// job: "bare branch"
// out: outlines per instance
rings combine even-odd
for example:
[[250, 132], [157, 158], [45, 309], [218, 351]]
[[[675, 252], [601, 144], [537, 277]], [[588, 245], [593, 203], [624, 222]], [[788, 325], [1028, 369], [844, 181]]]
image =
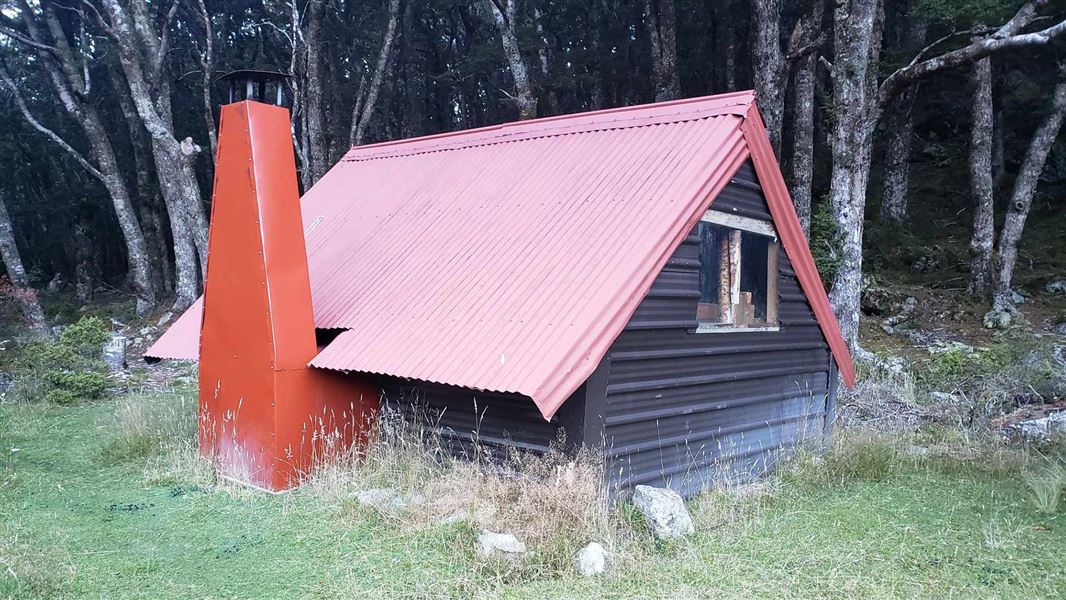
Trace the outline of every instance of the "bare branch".
[[22, 44], [35, 49], [45, 51], [54, 54], [56, 53], [56, 47], [38, 42], [12, 28], [5, 23], [0, 23], [0, 35], [3, 35]]
[[900, 90], [920, 79], [945, 70], [968, 64], [995, 53], [1014, 48], [1045, 44], [1066, 32], [1066, 20], [1039, 31], [1023, 34], [1019, 32], [1037, 19], [1036, 10], [1046, 4], [1048, 0], [1033, 0], [1023, 5], [1009, 21], [997, 29], [993, 35], [973, 42], [965, 47], [931, 58], [911, 64], [894, 72], [882, 82], [878, 91], [877, 106], [878, 111], [882, 110]]
[[104, 175], [97, 169], [80, 153], [71, 146], [56, 133], [39, 122], [30, 111], [16, 84], [4, 65], [0, 64], [0, 79], [9, 89], [20, 111], [27, 122], [35, 129], [47, 137], [69, 154], [84, 168], [92, 175], [103, 182]]

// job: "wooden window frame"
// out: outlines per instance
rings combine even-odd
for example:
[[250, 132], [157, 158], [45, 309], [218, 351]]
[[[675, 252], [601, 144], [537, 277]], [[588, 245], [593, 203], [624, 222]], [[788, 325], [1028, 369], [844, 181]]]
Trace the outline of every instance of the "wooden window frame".
[[[729, 235], [721, 240], [719, 275], [719, 305], [722, 311], [723, 323], [698, 323], [694, 333], [768, 332], [780, 330], [779, 314], [778, 269], [778, 259], [780, 252], [779, 237], [772, 223], [716, 210], [709, 210], [701, 217], [701, 221], [729, 228]], [[767, 323], [763, 325], [739, 326], [734, 323], [733, 306], [740, 303], [741, 230], [771, 238], [767, 248], [767, 296], [766, 305]]]

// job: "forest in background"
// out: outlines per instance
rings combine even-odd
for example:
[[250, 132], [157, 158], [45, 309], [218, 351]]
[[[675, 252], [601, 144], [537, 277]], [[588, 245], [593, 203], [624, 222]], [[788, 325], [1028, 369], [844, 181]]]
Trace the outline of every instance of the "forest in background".
[[0, 0], [0, 157], [8, 171], [0, 183], [0, 241], [7, 278], [3, 293], [18, 302], [29, 324], [44, 332], [47, 323], [35, 290], [70, 290], [85, 304], [102, 288], [130, 295], [140, 316], [185, 308], [198, 296], [204, 266], [217, 115], [226, 93], [217, 76], [235, 69], [257, 68], [293, 73], [288, 93], [301, 187], [311, 187], [350, 146], [531, 118], [755, 88], [758, 102], [847, 339], [856, 353], [864, 263], [885, 264], [885, 248], [936, 243], [929, 212], [950, 212], [968, 231], [968, 251], [959, 264], [945, 265], [988, 308], [987, 325], [1006, 327], [1015, 313], [1014, 272], [1030, 212], [1052, 219], [1061, 211], [1066, 155], [1059, 133], [1066, 110], [1066, 73], [1063, 61], [1066, 2], [1049, 0], [590, 0], [292, 0]]

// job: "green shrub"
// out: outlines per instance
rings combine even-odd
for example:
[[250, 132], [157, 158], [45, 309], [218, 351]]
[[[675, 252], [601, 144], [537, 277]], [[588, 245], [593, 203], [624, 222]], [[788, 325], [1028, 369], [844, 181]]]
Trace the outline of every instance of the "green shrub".
[[16, 400], [23, 402], [41, 400], [58, 404], [70, 404], [83, 400], [99, 399], [105, 395], [107, 384], [106, 367], [100, 357], [102, 344], [108, 339], [108, 329], [102, 320], [96, 317], [85, 317], [68, 327], [56, 340], [41, 340], [29, 342], [20, 349], [14, 363], [13, 373], [15, 381], [12, 394]]
[[810, 231], [810, 245], [816, 266], [826, 289], [830, 289], [833, 280], [842, 263], [841, 253], [842, 241], [840, 233], [831, 212], [828, 199], [816, 203], [812, 208]]

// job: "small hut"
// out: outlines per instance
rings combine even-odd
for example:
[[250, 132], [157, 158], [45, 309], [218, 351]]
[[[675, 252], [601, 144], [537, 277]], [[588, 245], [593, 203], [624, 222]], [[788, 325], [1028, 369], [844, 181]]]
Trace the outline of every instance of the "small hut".
[[[306, 195], [282, 208], [260, 201], [261, 210], [281, 212], [263, 223], [288, 219], [305, 239], [284, 256], [305, 260], [305, 284], [284, 286], [303, 303], [304, 325], [288, 324], [292, 303], [263, 302], [269, 329], [312, 328], [317, 342], [300, 368], [360, 382], [352, 394], [382, 393], [385, 402], [430, 419], [459, 452], [474, 441], [493, 447], [544, 451], [557, 439], [605, 453], [610, 484], [622, 490], [640, 484], [668, 486], [690, 495], [724, 475], [742, 477], [769, 469], [777, 457], [806, 438], [822, 435], [832, 421], [838, 379], [853, 385], [854, 370], [750, 91], [525, 121], [460, 132], [354, 147]], [[236, 275], [217, 275], [214, 262], [263, 264], [249, 283], [262, 296], [292, 259], [272, 272], [271, 262], [253, 249], [222, 259], [219, 186], [225, 184], [221, 144], [205, 302], [194, 305], [148, 352], [149, 357], [197, 359], [215, 306], [226, 306]], [[213, 350], [229, 360], [205, 381], [201, 362], [201, 407], [228, 393], [246, 406], [268, 401], [275, 407], [294, 400], [278, 395], [260, 399], [243, 392], [229, 344], [249, 338], [236, 329]], [[290, 169], [294, 195], [295, 175], [288, 138], [257, 143], [252, 125], [250, 148], [284, 146], [284, 159], [271, 161], [270, 170]], [[275, 490], [299, 481], [299, 472], [278, 484], [262, 484]], [[228, 313], [215, 321], [217, 327], [237, 327]], [[329, 408], [320, 403], [285, 421]], [[272, 232], [261, 227], [259, 244], [269, 244]], [[260, 221], [252, 210], [240, 218]], [[373, 418], [365, 406], [354, 413]]]

